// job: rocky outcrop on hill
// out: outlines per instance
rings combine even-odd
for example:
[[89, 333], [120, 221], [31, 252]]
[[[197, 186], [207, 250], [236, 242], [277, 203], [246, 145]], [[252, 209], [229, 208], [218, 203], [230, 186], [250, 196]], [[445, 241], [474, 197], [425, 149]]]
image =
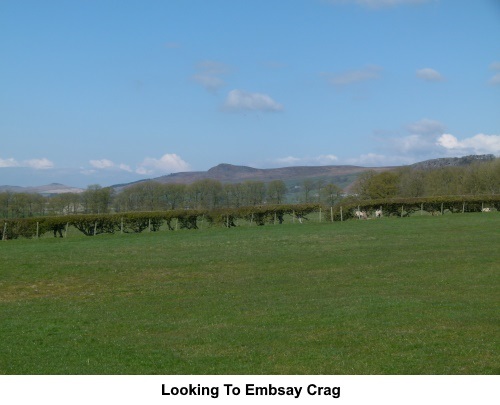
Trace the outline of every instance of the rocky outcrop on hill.
[[457, 166], [466, 166], [476, 162], [484, 162], [494, 160], [495, 156], [492, 154], [487, 154], [483, 155], [471, 155], [462, 157], [446, 158], [441, 158], [423, 161], [409, 166], [415, 169], [435, 169], [444, 167]]

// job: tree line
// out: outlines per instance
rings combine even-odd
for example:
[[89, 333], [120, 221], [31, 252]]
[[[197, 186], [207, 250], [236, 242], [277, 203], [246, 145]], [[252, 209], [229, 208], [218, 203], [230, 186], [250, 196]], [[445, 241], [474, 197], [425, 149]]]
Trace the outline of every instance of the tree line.
[[[159, 211], [183, 209], [202, 209], [235, 208], [250, 206], [271, 205], [287, 203], [288, 188], [284, 181], [276, 180], [267, 183], [259, 181], [249, 181], [233, 184], [227, 184], [211, 179], [204, 179], [188, 184], [165, 184], [154, 181], [145, 181], [129, 186], [118, 192], [114, 188], [91, 185], [82, 193], [65, 193], [52, 196], [43, 196], [38, 194], [5, 192], [0, 193], [0, 218], [24, 218], [38, 216], [76, 214], [97, 214], [144, 211]], [[332, 203], [341, 198], [342, 190], [334, 184], [321, 181], [303, 180], [303, 203]]]
[[[96, 214], [187, 209], [211, 209], [283, 204], [289, 203], [290, 191], [283, 180], [275, 180], [267, 183], [259, 181], [246, 181], [241, 183], [229, 184], [210, 179], [204, 179], [188, 184], [165, 184], [154, 181], [145, 181], [129, 186], [117, 193], [113, 188], [90, 185], [83, 193], [66, 193], [53, 196], [44, 196], [37, 194], [4, 192], [0, 193], [0, 218], [27, 218], [37, 216], [79, 214]], [[331, 181], [324, 179], [304, 179], [300, 184], [299, 203], [317, 203], [333, 207], [346, 198], [350, 201], [361, 201], [397, 198], [414, 198], [438, 196], [457, 196], [496, 195], [500, 194], [500, 158], [485, 162], [477, 162], [467, 166], [449, 167], [434, 169], [418, 169], [406, 167], [384, 172], [368, 171], [361, 174], [355, 184], [347, 193]]]
[[351, 192], [361, 200], [368, 200], [394, 198], [411, 198], [441, 196], [463, 196], [486, 195], [500, 195], [500, 158], [485, 162], [478, 162], [465, 166], [453, 166], [434, 169], [417, 169], [410, 167], [405, 167], [390, 171], [378, 173], [374, 171], [368, 171], [361, 174]]

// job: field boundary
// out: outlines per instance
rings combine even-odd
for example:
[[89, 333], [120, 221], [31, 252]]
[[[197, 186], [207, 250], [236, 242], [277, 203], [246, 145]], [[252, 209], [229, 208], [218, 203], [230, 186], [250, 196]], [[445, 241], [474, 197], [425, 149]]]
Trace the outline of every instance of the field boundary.
[[440, 215], [452, 213], [481, 212], [491, 210], [500, 210], [500, 194], [490, 196], [464, 196], [421, 198], [402, 198], [361, 201], [345, 201], [334, 206], [326, 206], [322, 204], [289, 204], [250, 206], [235, 208], [224, 208], [197, 210], [193, 209], [184, 209], [144, 212], [127, 212], [104, 214], [72, 214], [57, 216], [5, 219], [0, 230], [0, 240], [8, 240], [20, 238], [37, 238], [51, 231], [55, 237], [66, 237], [70, 225], [86, 236], [93, 236], [104, 234], [152, 232], [158, 231], [165, 224], [169, 230], [190, 229], [198, 229], [200, 220], [212, 226], [219, 226], [229, 228], [237, 226], [235, 220], [246, 221], [251, 225], [282, 224], [286, 215], [291, 217], [292, 222], [304, 223], [311, 214], [316, 214], [319, 221], [331, 222], [342, 221], [360, 217], [356, 212], [363, 213], [362, 219], [374, 216], [376, 211], [380, 211], [383, 216], [405, 217], [419, 212]]

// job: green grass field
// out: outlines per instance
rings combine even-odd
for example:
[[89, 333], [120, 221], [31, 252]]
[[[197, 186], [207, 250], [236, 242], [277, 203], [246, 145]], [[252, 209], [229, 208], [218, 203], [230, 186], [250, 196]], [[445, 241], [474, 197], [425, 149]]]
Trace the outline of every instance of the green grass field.
[[500, 213], [486, 214], [456, 214], [439, 217], [421, 216], [364, 221], [248, 226], [229, 229], [216, 228], [187, 231], [40, 239], [0, 242], [0, 374], [498, 374], [500, 370], [499, 338], [500, 334]]

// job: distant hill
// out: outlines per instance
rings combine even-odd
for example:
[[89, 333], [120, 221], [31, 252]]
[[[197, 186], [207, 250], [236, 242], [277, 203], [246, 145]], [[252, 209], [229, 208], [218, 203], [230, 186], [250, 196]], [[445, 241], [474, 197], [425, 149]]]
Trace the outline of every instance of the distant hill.
[[436, 169], [444, 167], [462, 166], [466, 166], [478, 162], [485, 162], [494, 160], [497, 158], [492, 154], [487, 154], [483, 155], [472, 155], [456, 158], [458, 157], [450, 158], [441, 158], [428, 160], [420, 162], [410, 165], [411, 168], [418, 169]]
[[44, 195], [53, 195], [65, 193], [80, 193], [84, 191], [83, 189], [79, 188], [72, 187], [57, 183], [52, 183], [50, 184], [41, 186], [33, 187], [4, 186], [0, 186], [0, 192], [28, 193], [36, 193]]
[[[223, 163], [216, 166], [206, 171], [188, 172], [181, 172], [150, 179], [165, 184], [173, 183], [182, 184], [190, 184], [196, 181], [207, 179], [219, 181], [222, 183], [239, 183], [247, 181], [256, 181], [269, 182], [275, 180], [281, 180], [285, 182], [290, 190], [299, 185], [306, 179], [318, 180], [320, 179], [337, 184], [339, 187], [344, 188], [353, 183], [359, 174], [368, 170], [383, 171], [394, 169], [396, 167], [378, 167], [374, 168], [357, 166], [304, 166], [288, 167], [268, 169], [259, 169], [246, 166], [240, 166]], [[117, 191], [142, 181], [132, 183], [113, 186]]]
[[371, 168], [356, 166], [304, 166], [288, 167], [268, 169], [258, 169], [245, 166], [238, 166], [227, 164], [220, 164], [204, 172], [195, 172], [177, 173], [156, 178], [153, 180], [163, 183], [190, 183], [197, 180], [204, 179], [211, 179], [220, 181], [224, 183], [236, 183], [251, 180], [262, 181], [267, 182], [275, 180], [281, 180], [285, 181], [311, 178], [348, 176], [370, 170], [383, 171], [392, 169], [392, 167], [383, 167]]
[[165, 184], [173, 183], [182, 184], [190, 184], [196, 181], [207, 179], [217, 180], [223, 183], [240, 183], [246, 181], [258, 181], [269, 182], [275, 180], [283, 180], [292, 194], [294, 189], [299, 189], [305, 179], [321, 180], [335, 184], [346, 191], [350, 189], [360, 174], [370, 170], [378, 172], [394, 170], [404, 167], [409, 167], [415, 169], [436, 169], [441, 167], [470, 165], [475, 162], [482, 162], [495, 159], [495, 155], [472, 155], [458, 158], [442, 158], [423, 161], [407, 166], [366, 167], [347, 165], [313, 166], [300, 166], [266, 169], [261, 169], [245, 166], [241, 166], [224, 163], [218, 165], [206, 171], [186, 172], [175, 173], [155, 178], [131, 183], [112, 186], [118, 191], [131, 185], [150, 180]]
[[[256, 181], [269, 182], [275, 180], [283, 180], [286, 184], [291, 193], [299, 189], [304, 180], [308, 179], [334, 183], [344, 190], [349, 190], [361, 173], [371, 170], [379, 172], [398, 169], [404, 166], [368, 167], [346, 165], [332, 166], [301, 166], [264, 169], [222, 163], [206, 171], [179, 172], [150, 179], [146, 179], [124, 184], [118, 184], [111, 186], [118, 192], [123, 189], [139, 183], [152, 180], [165, 184], [171, 183], [184, 184], [190, 184], [196, 181], [206, 179], [216, 180], [225, 183], [239, 183], [247, 181]], [[458, 158], [442, 158], [423, 161], [404, 167], [408, 167], [418, 170], [434, 169], [445, 167], [470, 165], [476, 162], [483, 162], [496, 159], [494, 155], [472, 155]], [[0, 186], [0, 191], [37, 193], [45, 195], [53, 195], [72, 192], [77, 194], [85, 190], [57, 183], [53, 183], [45, 186], [33, 187]]]

